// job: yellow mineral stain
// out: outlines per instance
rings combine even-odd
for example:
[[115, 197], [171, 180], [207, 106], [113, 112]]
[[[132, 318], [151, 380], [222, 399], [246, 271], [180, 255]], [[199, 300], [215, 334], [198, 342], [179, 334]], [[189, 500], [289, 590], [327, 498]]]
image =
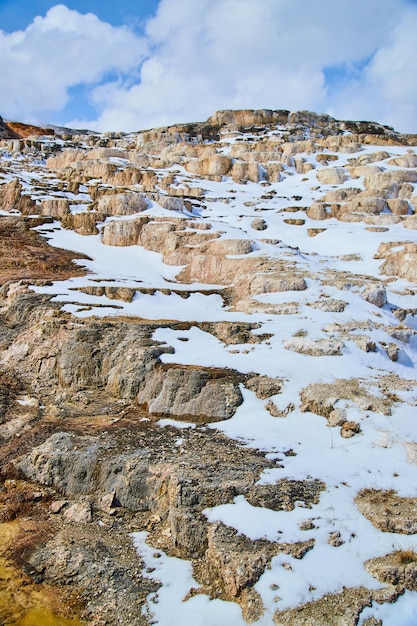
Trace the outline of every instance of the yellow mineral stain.
[[29, 610], [23, 618], [18, 620], [7, 626], [78, 626], [82, 623], [77, 620], [69, 619], [61, 617], [51, 612], [47, 609], [41, 608], [35, 608]]
[[77, 619], [69, 619], [52, 612], [57, 605], [57, 597], [56, 590], [47, 585], [34, 584], [30, 578], [23, 573], [8, 560], [5, 555], [6, 550], [21, 531], [21, 524], [17, 521], [0, 523], [0, 624], [7, 626], [83, 626], [82, 622]]

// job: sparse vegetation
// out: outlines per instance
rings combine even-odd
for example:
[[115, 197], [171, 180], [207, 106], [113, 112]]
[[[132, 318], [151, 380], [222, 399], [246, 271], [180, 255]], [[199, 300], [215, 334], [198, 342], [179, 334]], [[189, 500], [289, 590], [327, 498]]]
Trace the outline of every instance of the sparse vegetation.
[[406, 565], [417, 562], [417, 552], [413, 549], [400, 549], [394, 552], [395, 559], [396, 558], [401, 565]]
[[14, 217], [0, 217], [0, 286], [11, 280], [47, 280], [62, 279], [85, 274], [84, 269], [71, 262], [75, 259], [84, 258], [82, 255], [52, 247], [35, 231], [30, 229], [40, 224], [45, 220]]

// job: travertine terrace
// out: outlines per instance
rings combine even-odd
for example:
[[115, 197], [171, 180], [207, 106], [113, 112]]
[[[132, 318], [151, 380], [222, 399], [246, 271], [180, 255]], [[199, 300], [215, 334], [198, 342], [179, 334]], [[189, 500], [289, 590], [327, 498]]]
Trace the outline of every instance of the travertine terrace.
[[343, 121], [305, 111], [219, 111], [206, 121], [125, 134], [38, 129], [15, 123], [0, 124], [0, 407], [2, 559], [0, 622], [13, 625], [33, 611], [46, 611], [56, 623], [110, 625], [177, 624], [291, 626], [409, 626], [417, 621], [417, 378], [417, 135], [402, 135], [379, 123]]

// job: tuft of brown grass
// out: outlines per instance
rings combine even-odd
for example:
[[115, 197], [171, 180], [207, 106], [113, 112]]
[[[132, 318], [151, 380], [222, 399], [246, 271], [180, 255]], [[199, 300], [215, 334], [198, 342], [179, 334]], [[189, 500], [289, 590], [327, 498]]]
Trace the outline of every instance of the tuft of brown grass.
[[395, 550], [394, 555], [400, 564], [404, 565], [408, 565], [412, 563], [417, 563], [417, 552], [413, 549], [400, 549], [396, 551]]

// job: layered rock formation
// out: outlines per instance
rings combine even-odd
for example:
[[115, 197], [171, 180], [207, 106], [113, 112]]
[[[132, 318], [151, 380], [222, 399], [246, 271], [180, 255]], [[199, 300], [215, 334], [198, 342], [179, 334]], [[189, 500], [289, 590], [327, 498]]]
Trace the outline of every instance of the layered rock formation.
[[[203, 600], [208, 624], [216, 621], [208, 598], [220, 600], [234, 623], [337, 625], [380, 623], [393, 601], [400, 617], [415, 592], [415, 497], [409, 482], [417, 474], [413, 421], [416, 393], [417, 138], [372, 122], [343, 121], [305, 111], [219, 111], [206, 121], [126, 134], [98, 134], [56, 129], [55, 134], [0, 121], [0, 421], [2, 522], [17, 519], [22, 531], [6, 556], [35, 582], [52, 589], [75, 614], [93, 624], [160, 624], [171, 557], [189, 562], [194, 577], [178, 600], [181, 611]], [[32, 607], [17, 576], [14, 606], [0, 606], [5, 624], [22, 619]], [[129, 533], [138, 532], [136, 553]], [[339, 578], [340, 561], [350, 564]], [[29, 524], [32, 540], [24, 538]]]

